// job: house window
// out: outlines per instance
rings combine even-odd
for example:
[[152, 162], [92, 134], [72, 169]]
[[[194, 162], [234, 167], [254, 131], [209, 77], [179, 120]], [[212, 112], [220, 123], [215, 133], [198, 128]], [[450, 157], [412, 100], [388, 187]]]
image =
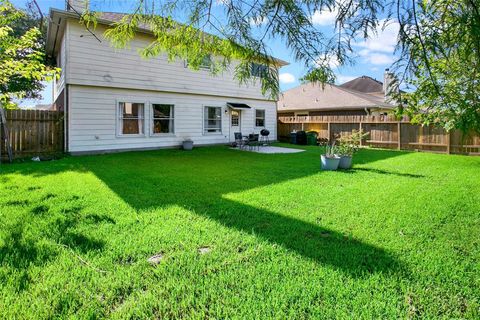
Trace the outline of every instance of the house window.
[[255, 126], [258, 127], [264, 127], [265, 125], [265, 110], [261, 110], [257, 109], [256, 111], [255, 109]]
[[268, 66], [256, 63], [252, 63], [251, 66], [251, 76], [263, 78], [268, 74]]
[[212, 107], [206, 106], [204, 109], [204, 133], [221, 133], [221, 128], [222, 124], [221, 107]]
[[118, 122], [119, 134], [122, 135], [144, 134], [144, 103], [119, 102], [118, 107], [119, 111], [118, 112], [119, 117]]
[[167, 104], [152, 104], [152, 133], [155, 134], [174, 133], [174, 106]]
[[231, 126], [239, 126], [239, 111], [235, 110], [232, 110], [231, 113]]
[[[212, 57], [211, 55], [207, 55], [202, 58], [202, 59], [199, 66], [199, 69], [210, 70], [212, 66]], [[185, 67], [188, 67], [190, 63], [189, 63], [187, 59], [185, 62]]]

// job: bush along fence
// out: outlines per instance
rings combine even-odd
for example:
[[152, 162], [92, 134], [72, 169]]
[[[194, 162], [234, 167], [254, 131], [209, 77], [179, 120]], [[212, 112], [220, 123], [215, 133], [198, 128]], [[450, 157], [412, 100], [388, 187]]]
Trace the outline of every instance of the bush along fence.
[[[8, 151], [8, 145], [10, 145], [13, 158], [16, 159], [36, 156], [45, 157], [60, 154], [64, 152], [64, 121], [63, 112], [57, 111], [31, 110], [4, 110], [4, 114], [6, 119], [6, 125], [1, 121], [1, 143], [0, 147], [1, 155], [1, 161], [5, 162], [9, 160]], [[7, 128], [8, 134], [8, 139], [5, 139], [5, 127]]]
[[278, 121], [278, 140], [283, 141], [289, 141], [291, 132], [298, 131], [314, 131], [318, 132], [318, 138], [331, 140], [344, 135], [351, 134], [352, 130], [361, 130], [369, 135], [362, 141], [362, 145], [367, 146], [394, 149], [463, 154], [480, 155], [480, 135], [472, 133], [465, 135], [457, 130], [448, 132], [441, 128], [429, 126], [412, 125], [407, 117], [400, 119], [390, 116], [311, 116], [283, 117], [279, 114]]

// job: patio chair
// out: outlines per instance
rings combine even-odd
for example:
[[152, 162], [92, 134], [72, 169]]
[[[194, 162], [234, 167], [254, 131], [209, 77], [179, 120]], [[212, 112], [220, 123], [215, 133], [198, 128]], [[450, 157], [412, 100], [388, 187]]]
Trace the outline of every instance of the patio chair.
[[234, 135], [236, 145], [241, 149], [244, 147], [245, 140], [244, 140], [241, 132], [235, 132]]
[[249, 134], [248, 140], [245, 143], [245, 145], [248, 145], [250, 150], [255, 149], [256, 146], [257, 150], [259, 150], [260, 146], [259, 139], [259, 134]]

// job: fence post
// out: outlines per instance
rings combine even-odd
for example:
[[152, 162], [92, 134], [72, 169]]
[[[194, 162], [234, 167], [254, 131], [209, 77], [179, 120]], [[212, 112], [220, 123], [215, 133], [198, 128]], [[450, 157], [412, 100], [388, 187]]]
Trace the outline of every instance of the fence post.
[[[361, 136], [363, 133], [363, 125], [361, 121], [359, 123], [359, 130]], [[363, 138], [361, 138], [360, 141], [360, 146], [363, 146]]]
[[449, 154], [450, 154], [450, 131], [447, 131], [445, 135], [445, 137], [447, 148], [446, 153]]
[[327, 123], [328, 133], [328, 141], [332, 140], [331, 139], [331, 123], [329, 122]]
[[397, 124], [398, 138], [398, 150], [401, 150], [401, 123], [399, 120]]

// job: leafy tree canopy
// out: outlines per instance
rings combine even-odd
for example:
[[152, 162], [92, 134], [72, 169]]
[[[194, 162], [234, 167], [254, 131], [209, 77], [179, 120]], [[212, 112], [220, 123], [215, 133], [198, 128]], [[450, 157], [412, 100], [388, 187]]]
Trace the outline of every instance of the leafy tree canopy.
[[[133, 11], [107, 32], [107, 36], [117, 47], [125, 47], [132, 38], [137, 27], [147, 27], [154, 31], [155, 40], [141, 52], [146, 58], [164, 52], [172, 59], [188, 59], [192, 68], [198, 68], [206, 55], [213, 54], [218, 58], [212, 71], [217, 72], [229, 65], [234, 59], [241, 62], [235, 65], [235, 76], [242, 82], [250, 81], [252, 77], [251, 62], [266, 64], [271, 67], [262, 69], [262, 90], [274, 96], [279, 92], [275, 67], [276, 63], [266, 43], [270, 39], [282, 40], [298, 61], [302, 61], [308, 71], [304, 77], [305, 81], [331, 82], [335, 79], [329, 60], [334, 59], [341, 65], [352, 63], [355, 52], [353, 44], [374, 34], [377, 30], [391, 23], [399, 23], [397, 54], [400, 57], [393, 67], [399, 82], [412, 88], [411, 93], [407, 93], [396, 101], [406, 101], [398, 110], [412, 115], [416, 122], [427, 124], [435, 123], [448, 129], [459, 128], [466, 132], [470, 130], [480, 131], [478, 81], [480, 54], [480, 3], [476, 0], [229, 0], [136, 0]], [[313, 14], [326, 11], [335, 14], [335, 22], [331, 30], [319, 29], [312, 22]], [[96, 22], [96, 15], [87, 9], [83, 17], [87, 25]]]
[[15, 101], [19, 99], [39, 97], [39, 93], [43, 88], [41, 81], [47, 81], [52, 80], [58, 70], [54, 68], [50, 68], [45, 65], [45, 62], [41, 37], [41, 32], [37, 27], [33, 27], [29, 24], [32, 20], [27, 18], [25, 12], [15, 9], [9, 1], [5, 0], [0, 0], [0, 66], [0, 103], [7, 108], [12, 108], [16, 107]]

